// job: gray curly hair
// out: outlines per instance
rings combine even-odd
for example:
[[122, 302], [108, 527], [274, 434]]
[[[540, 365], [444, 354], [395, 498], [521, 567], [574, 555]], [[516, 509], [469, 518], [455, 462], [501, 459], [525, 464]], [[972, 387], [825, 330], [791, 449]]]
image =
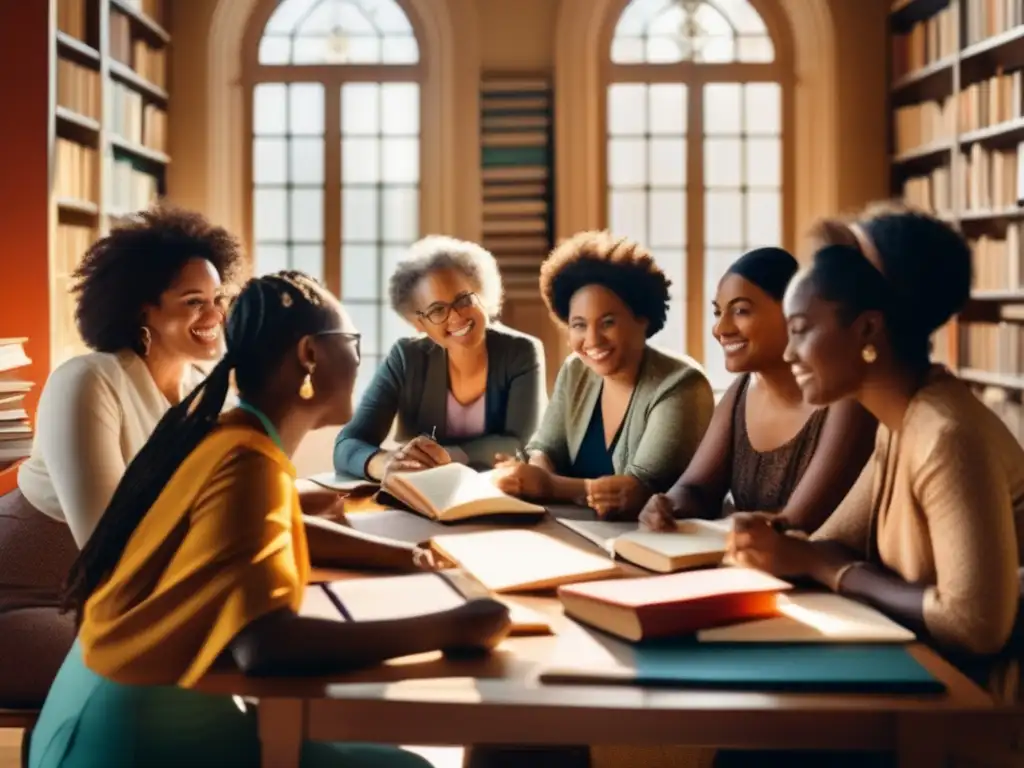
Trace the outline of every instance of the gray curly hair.
[[393, 310], [406, 317], [414, 313], [416, 308], [411, 303], [413, 291], [422, 279], [432, 272], [448, 269], [454, 270], [466, 276], [471, 283], [486, 313], [493, 319], [499, 317], [503, 299], [503, 287], [500, 272], [494, 256], [481, 246], [475, 243], [445, 236], [432, 235], [422, 239], [412, 245], [408, 253], [397, 265], [389, 280], [389, 298]]

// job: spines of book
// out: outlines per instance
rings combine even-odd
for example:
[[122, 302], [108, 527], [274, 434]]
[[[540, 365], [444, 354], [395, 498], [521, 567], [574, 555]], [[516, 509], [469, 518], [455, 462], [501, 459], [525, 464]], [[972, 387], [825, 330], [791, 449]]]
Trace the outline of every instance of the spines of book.
[[101, 99], [100, 94], [100, 77], [97, 71], [63, 58], [57, 58], [57, 104], [79, 114], [96, 120], [100, 118]]
[[69, 276], [74, 272], [85, 253], [96, 238], [95, 230], [90, 227], [63, 223], [59, 223], [56, 228], [54, 247], [54, 273], [63, 276]]
[[897, 80], [932, 63], [954, 55], [958, 46], [958, 27], [952, 7], [947, 7], [927, 19], [917, 23], [905, 35], [892, 35], [892, 77]]
[[107, 159], [107, 171], [105, 175], [109, 204], [113, 214], [122, 214], [147, 208], [155, 201], [159, 193], [159, 183], [157, 177], [132, 158], [112, 153]]
[[929, 101], [897, 108], [894, 115], [895, 129], [895, 153], [900, 154], [932, 144], [950, 141], [955, 133], [955, 102], [951, 97], [941, 101]]
[[990, 149], [976, 142], [964, 156], [960, 167], [962, 176], [961, 183], [958, 187], [964, 195], [962, 208], [966, 211], [996, 211], [1017, 206], [1020, 193], [1018, 178], [1019, 153], [1017, 148], [1005, 149]]
[[2, 338], [0, 342], [0, 470], [14, 463], [29, 456], [32, 448], [32, 428], [29, 416], [24, 407], [24, 398], [34, 385], [19, 375], [19, 369], [31, 364], [31, 359], [27, 356], [24, 348], [25, 338]]
[[1024, 442], [1024, 408], [1020, 402], [1012, 399], [1006, 388], [994, 387], [983, 387], [976, 389], [976, 395], [984, 403], [1000, 418], [1011, 432], [1017, 437], [1018, 441]]
[[139, 93], [130, 87], [112, 80], [107, 91], [109, 123], [112, 131], [124, 139], [162, 152], [166, 151], [167, 141], [167, 113], [156, 104], [147, 103]]
[[95, 202], [97, 197], [95, 188], [97, 153], [95, 149], [57, 136], [55, 148], [55, 159], [54, 194], [59, 197], [91, 202]]
[[1024, 0], [960, 0], [964, 7], [965, 31], [965, 45], [969, 46], [1006, 31], [1024, 23]]
[[1022, 248], [1021, 229], [1023, 225], [1019, 222], [1007, 223], [1005, 235], [1001, 237], [982, 235], [970, 241], [973, 257], [973, 281], [972, 288], [977, 291], [1016, 291], [1024, 288], [1024, 252]]
[[57, 7], [57, 26], [59, 30], [83, 42], [87, 39], [87, 0], [59, 0]]
[[504, 278], [506, 293], [511, 296], [521, 291], [535, 295], [537, 269], [551, 248], [551, 209], [552, 199], [551, 176], [551, 83], [545, 78], [530, 79], [486, 76], [481, 85], [481, 109], [483, 204], [483, 245], [495, 254]]
[[109, 49], [111, 57], [130, 67], [138, 75], [152, 84], [162, 89], [166, 87], [166, 55], [164, 50], [152, 47], [144, 39], [133, 37], [131, 20], [123, 14], [113, 11], [110, 16], [110, 30]]
[[1010, 376], [1020, 376], [1024, 371], [1021, 364], [1024, 359], [1024, 335], [1021, 324], [1011, 322], [973, 323], [960, 325], [960, 353], [961, 361], [965, 367], [984, 371], [988, 373]]
[[933, 170], [928, 174], [911, 177], [904, 182], [901, 195], [905, 202], [917, 208], [941, 215], [946, 213], [951, 209], [952, 197], [951, 175], [949, 167], [940, 167]]
[[960, 94], [959, 112], [960, 118], [960, 131], [967, 132], [997, 125], [1024, 116], [1024, 80], [1021, 70], [1010, 73], [1000, 74], [988, 79], [965, 87]]

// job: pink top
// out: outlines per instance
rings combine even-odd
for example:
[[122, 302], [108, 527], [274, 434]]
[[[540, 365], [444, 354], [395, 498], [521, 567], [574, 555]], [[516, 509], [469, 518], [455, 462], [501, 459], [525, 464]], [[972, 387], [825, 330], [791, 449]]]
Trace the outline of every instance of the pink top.
[[465, 405], [458, 402], [450, 390], [447, 395], [446, 418], [446, 439], [468, 439], [481, 436], [485, 433], [486, 427], [485, 395], [481, 395], [477, 400]]

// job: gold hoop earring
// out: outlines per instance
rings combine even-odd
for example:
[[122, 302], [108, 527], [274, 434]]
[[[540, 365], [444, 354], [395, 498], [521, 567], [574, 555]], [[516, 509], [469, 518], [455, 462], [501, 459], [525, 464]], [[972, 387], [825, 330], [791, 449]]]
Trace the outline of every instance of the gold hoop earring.
[[147, 326], [143, 325], [140, 331], [140, 336], [142, 348], [142, 357], [148, 357], [152, 341], [152, 335]]
[[315, 394], [315, 390], [312, 381], [311, 377], [315, 369], [315, 365], [311, 363], [308, 368], [306, 375], [303, 380], [299, 389], [299, 396], [304, 400], [309, 400], [313, 398]]
[[877, 351], [873, 344], [867, 344], [862, 349], [861, 355], [864, 362], [868, 364], [871, 364], [877, 360]]

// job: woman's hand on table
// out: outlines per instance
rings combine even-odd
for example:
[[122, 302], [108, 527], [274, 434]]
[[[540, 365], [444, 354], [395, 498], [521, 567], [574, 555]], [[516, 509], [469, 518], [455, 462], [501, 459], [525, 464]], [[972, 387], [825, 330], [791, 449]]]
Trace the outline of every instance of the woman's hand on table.
[[418, 436], [388, 455], [384, 471], [385, 476], [394, 472], [406, 472], [419, 471], [445, 465], [452, 463], [452, 459], [448, 452], [436, 442], [425, 436]]
[[793, 577], [813, 574], [816, 570], [818, 554], [813, 545], [804, 539], [788, 535], [777, 527], [778, 520], [771, 515], [763, 513], [740, 512], [730, 516], [733, 526], [727, 540], [727, 559], [733, 564], [755, 568], [780, 577]]
[[647, 531], [662, 532], [674, 532], [678, 530], [678, 526], [673, 503], [666, 494], [656, 494], [647, 501], [640, 513], [639, 518], [640, 528]]
[[502, 492], [519, 498], [542, 499], [549, 498], [552, 492], [553, 480], [551, 473], [539, 466], [521, 461], [500, 453], [496, 458], [494, 480], [495, 484]]
[[345, 512], [345, 505], [346, 495], [326, 488], [314, 487], [300, 490], [300, 504], [302, 513], [308, 516], [328, 520], [343, 525], [349, 525]]
[[447, 654], [490, 651], [509, 635], [511, 623], [508, 607], [499, 601], [489, 598], [472, 599], [447, 613], [444, 619], [445, 625], [444, 633], [446, 637], [441, 649]]
[[594, 510], [599, 518], [621, 520], [636, 519], [637, 512], [641, 507], [648, 492], [644, 485], [634, 477], [624, 475], [604, 477], [585, 481], [587, 506]]

